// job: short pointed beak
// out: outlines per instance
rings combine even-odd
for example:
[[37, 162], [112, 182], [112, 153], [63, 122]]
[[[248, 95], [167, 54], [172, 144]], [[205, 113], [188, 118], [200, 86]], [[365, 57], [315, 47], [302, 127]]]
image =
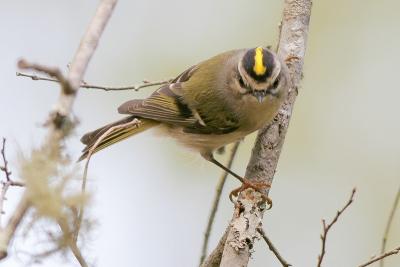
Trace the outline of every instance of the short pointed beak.
[[253, 91], [252, 94], [258, 101], [260, 103], [262, 103], [266, 95], [266, 92], [264, 91]]

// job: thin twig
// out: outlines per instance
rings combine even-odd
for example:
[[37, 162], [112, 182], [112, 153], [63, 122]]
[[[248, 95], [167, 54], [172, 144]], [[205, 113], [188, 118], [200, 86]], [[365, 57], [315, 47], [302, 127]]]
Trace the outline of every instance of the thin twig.
[[282, 266], [286, 267], [293, 266], [285, 260], [280, 254], [278, 250], [273, 244], [272, 242], [268, 237], [265, 232], [262, 228], [258, 228], [257, 231], [260, 233], [264, 240], [267, 244], [269, 248], [274, 254], [282, 265]]
[[[89, 164], [91, 157], [93, 154], [98, 145], [110, 134], [114, 131], [116, 130], [125, 128], [131, 126], [135, 126], [140, 127], [140, 121], [137, 119], [135, 119], [131, 121], [130, 122], [119, 125], [114, 126], [110, 128], [99, 137], [94, 144], [90, 149], [88, 153], [87, 158], [84, 169], [84, 172], [82, 177], [81, 194], [84, 195], [86, 190], [87, 178]], [[74, 235], [73, 239], [75, 243], [76, 242], [79, 235], [79, 233], [81, 226], [84, 214], [84, 204], [82, 203], [80, 207], [74, 231]]]
[[280, 254], [276, 247], [274, 246], [272, 242], [268, 237], [265, 232], [262, 228], [259, 228], [258, 231], [261, 235], [267, 244], [270, 250], [271, 250], [282, 265], [282, 266], [286, 267], [293, 266], [287, 262]]
[[345, 205], [341, 210], [337, 211], [336, 215], [332, 221], [327, 225], [325, 219], [322, 220], [323, 228], [323, 232], [321, 236], [320, 236], [322, 244], [321, 249], [321, 253], [318, 257], [318, 260], [317, 267], [321, 267], [322, 262], [325, 254], [326, 252], [326, 242], [328, 233], [332, 226], [336, 223], [343, 212], [353, 203], [356, 190], [356, 188], [353, 188], [352, 192], [349, 199]]
[[359, 267], [365, 267], [372, 264], [373, 263], [378, 262], [376, 261], [380, 261], [382, 262], [384, 258], [388, 257], [392, 255], [398, 254], [400, 251], [400, 247], [398, 247], [388, 252], [384, 253], [377, 257], [375, 257], [369, 261], [363, 264], [359, 265]]
[[[383, 237], [382, 242], [381, 250], [381, 254], [383, 254], [386, 249], [386, 246], [389, 234], [393, 220], [396, 211], [400, 200], [400, 187], [399, 187], [394, 201], [388, 219]], [[380, 262], [380, 267], [384, 267], [384, 260], [383, 260], [381, 261]]]
[[[228, 174], [225, 170], [219, 179], [216, 189], [216, 191], [212, 205], [207, 225], [206, 230], [204, 234], [204, 238], [203, 242], [202, 251], [200, 259], [200, 265], [202, 264], [206, 256], [207, 251], [208, 247], [209, 239], [210, 234], [218, 207], [223, 188]], [[236, 142], [232, 148], [230, 156], [227, 165], [226, 165], [228, 169], [231, 169], [236, 153], [240, 144], [239, 140], [238, 142]]]
[[5, 147], [6, 140], [3, 136], [2, 143], [1, 154], [3, 162], [3, 166], [0, 166], [0, 170], [4, 172], [6, 177], [6, 181], [10, 181], [11, 179], [10, 180], [11, 171], [8, 170], [8, 162], [6, 158]]
[[140, 84], [127, 86], [117, 87], [110, 87], [104, 86], [92, 85], [85, 83], [81, 84], [81, 88], [93, 89], [97, 89], [107, 91], [119, 91], [130, 90], [139, 91], [139, 89], [149, 87], [167, 84], [171, 82], [172, 80], [173, 79], [169, 79], [165, 80], [157, 81], [152, 82], [152, 81], [145, 80]]
[[[143, 80], [142, 83], [134, 85], [126, 86], [115, 87], [111, 86], [101, 86], [97, 85], [89, 84], [85, 82], [81, 82], [80, 87], [81, 88], [91, 89], [95, 89], [107, 91], [120, 91], [131, 90], [138, 91], [143, 88], [155, 86], [162, 85], [170, 83], [173, 79], [165, 79], [167, 80], [156, 81], [152, 82], [154, 81]], [[44, 77], [18, 72], [16, 72], [16, 76], [26, 77], [36, 81], [46, 81], [55, 82], [59, 83], [60, 81], [57, 79]]]
[[8, 162], [6, 158], [5, 148], [6, 140], [4, 137], [2, 140], [2, 147], [0, 151], [2, 158], [3, 162], [3, 166], [0, 166], [0, 170], [4, 172], [6, 180], [1, 182], [2, 186], [0, 194], [0, 230], [3, 230], [2, 217], [4, 213], [4, 202], [6, 199], [6, 195], [8, 190], [10, 186], [15, 186], [22, 187], [25, 185], [21, 182], [16, 182], [11, 179], [11, 172], [8, 168]]
[[26, 77], [32, 79], [30, 80], [39, 81], [47, 81], [59, 83], [59, 80], [54, 78], [40, 77], [42, 76], [28, 74], [20, 72], [16, 72], [16, 76], [22, 77]]

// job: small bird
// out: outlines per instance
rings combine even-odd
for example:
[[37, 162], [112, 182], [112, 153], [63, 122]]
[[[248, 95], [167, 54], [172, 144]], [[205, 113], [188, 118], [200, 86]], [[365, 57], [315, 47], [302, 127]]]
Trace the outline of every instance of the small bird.
[[[104, 126], [86, 134], [81, 138], [81, 142], [86, 145], [80, 160], [84, 159], [90, 155], [113, 144], [150, 128], [157, 127], [161, 132], [174, 138], [180, 143], [198, 152], [202, 157], [228, 172], [242, 182], [242, 189], [250, 187], [260, 191], [260, 186], [238, 175], [216, 160], [213, 155], [214, 151], [228, 144], [241, 139], [272, 121], [287, 96], [289, 85], [288, 70], [284, 62], [273, 52], [267, 48], [261, 47], [234, 50], [222, 53], [189, 68], [170, 82], [162, 86], [146, 99], [136, 99], [128, 101], [118, 108], [118, 113], [129, 115], [120, 120]], [[131, 124], [135, 119], [140, 120], [140, 125]]]

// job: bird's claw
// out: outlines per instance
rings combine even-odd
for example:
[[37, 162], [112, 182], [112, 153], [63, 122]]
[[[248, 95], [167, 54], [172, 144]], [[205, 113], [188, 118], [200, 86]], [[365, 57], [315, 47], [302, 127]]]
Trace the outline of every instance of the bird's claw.
[[260, 193], [263, 203], [267, 203], [268, 205], [267, 211], [268, 210], [272, 208], [272, 202], [271, 198], [268, 197], [264, 191], [266, 188], [270, 188], [270, 184], [266, 182], [262, 182], [252, 181], [248, 179], [244, 178], [243, 181], [244, 181], [241, 186], [235, 189], [229, 194], [229, 198], [232, 203], [236, 203], [235, 202], [232, 197], [236, 197], [240, 194], [239, 193], [249, 188], [251, 188]]

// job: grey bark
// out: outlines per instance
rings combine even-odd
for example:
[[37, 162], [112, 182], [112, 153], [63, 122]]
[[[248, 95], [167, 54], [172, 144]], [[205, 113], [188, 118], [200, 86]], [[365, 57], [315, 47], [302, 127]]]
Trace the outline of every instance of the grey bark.
[[[291, 86], [288, 97], [280, 110], [273, 123], [259, 131], [246, 172], [246, 178], [272, 183], [278, 161], [291, 116], [294, 103], [297, 96], [302, 74], [312, 4], [311, 0], [285, 0], [281, 28], [278, 50], [278, 55], [287, 62], [290, 74]], [[229, 233], [224, 245], [220, 266], [226, 267], [247, 266], [252, 250], [254, 242], [260, 238], [257, 228], [262, 227], [262, 219], [265, 209], [265, 205], [262, 205], [260, 194], [251, 189], [248, 189], [240, 194], [233, 218], [229, 226]], [[215, 250], [220, 250], [220, 244]], [[202, 266], [208, 266], [207, 261]]]

